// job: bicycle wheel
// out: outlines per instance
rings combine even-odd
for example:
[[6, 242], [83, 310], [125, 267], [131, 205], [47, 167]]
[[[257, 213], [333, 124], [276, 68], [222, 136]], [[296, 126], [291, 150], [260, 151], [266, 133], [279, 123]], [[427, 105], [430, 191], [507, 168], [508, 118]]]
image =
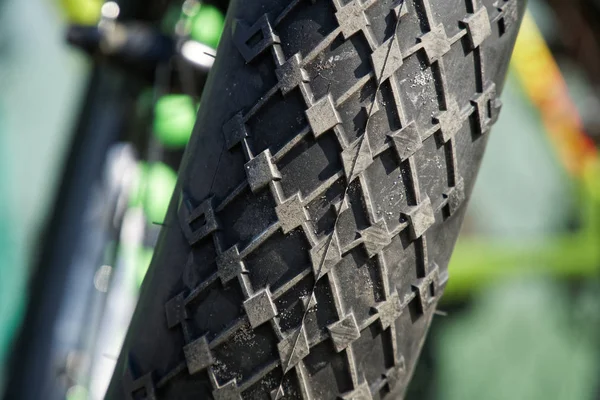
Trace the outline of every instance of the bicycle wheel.
[[525, 4], [516, 0], [257, 0], [249, 2], [238, 0], [230, 5], [226, 28], [202, 101], [194, 133], [180, 169], [178, 185], [109, 391], [108, 399], [260, 399], [364, 399], [401, 397], [409, 380], [434, 311], [448, 278], [447, 267], [490, 130], [500, 111], [499, 95]]

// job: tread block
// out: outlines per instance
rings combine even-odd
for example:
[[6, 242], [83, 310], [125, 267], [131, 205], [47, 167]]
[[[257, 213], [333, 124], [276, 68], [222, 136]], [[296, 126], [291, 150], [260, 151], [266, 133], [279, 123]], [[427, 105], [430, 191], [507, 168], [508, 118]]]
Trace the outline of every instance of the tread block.
[[373, 400], [368, 383], [365, 381], [350, 392], [345, 393], [340, 397], [344, 400]]
[[301, 201], [298, 193], [281, 204], [275, 207], [275, 211], [281, 226], [283, 233], [286, 234], [292, 230], [302, 225], [304, 222], [309, 220], [309, 216]]
[[225, 284], [230, 281], [237, 277], [239, 274], [247, 272], [241, 258], [236, 244], [218, 256], [216, 260], [218, 271], [217, 272], [222, 283]]
[[216, 388], [212, 393], [215, 400], [240, 400], [242, 399], [238, 390], [236, 380], [234, 379], [229, 381], [225, 384]]
[[365, 135], [358, 139], [344, 150], [341, 154], [342, 161], [345, 175], [346, 175], [348, 182], [350, 182], [369, 167], [373, 162], [373, 158], [368, 137], [366, 133]]
[[440, 129], [441, 135], [443, 142], [446, 142], [453, 138], [463, 125], [464, 121], [461, 115], [461, 112], [455, 99], [451, 98], [447, 103], [447, 110], [443, 111], [436, 115], [435, 120], [440, 125]]
[[353, 0], [338, 10], [335, 15], [343, 35], [345, 39], [366, 28], [370, 24], [365, 14], [363, 5], [357, 0]]
[[455, 213], [456, 211], [464, 201], [466, 197], [464, 187], [464, 180], [460, 178], [457, 182], [456, 186], [449, 188], [443, 195], [447, 200], [448, 213], [451, 215]]
[[258, 21], [251, 26], [240, 20], [236, 20], [234, 30], [233, 41], [247, 63], [251, 62], [255, 58], [272, 45], [279, 42], [279, 38], [274, 32], [266, 14], [260, 17]]
[[214, 361], [208, 343], [207, 338], [204, 336], [187, 344], [183, 348], [184, 354], [189, 374], [194, 374], [208, 368]]
[[400, 316], [402, 314], [403, 308], [398, 295], [395, 291], [387, 300], [376, 305], [375, 308], [381, 324], [383, 330], [388, 329]]
[[302, 326], [295, 330], [286, 337], [277, 345], [283, 370], [285, 374], [311, 352], [310, 350], [304, 326]]
[[177, 326], [183, 321], [188, 318], [188, 314], [185, 305], [184, 297], [184, 293], [180, 293], [165, 303], [165, 312], [167, 321], [167, 325], [169, 329], [171, 329]]
[[285, 62], [284, 64], [277, 68], [275, 72], [279, 82], [279, 87], [283, 95], [285, 95], [303, 82], [308, 82], [309, 78], [308, 74], [301, 66], [301, 57], [299, 53], [296, 53]]
[[434, 211], [430, 199], [427, 195], [418, 205], [412, 208], [409, 212], [404, 213], [407, 217], [410, 223], [409, 227], [411, 239], [416, 239], [422, 236], [426, 232], [428, 228], [434, 224], [435, 220]]
[[388, 135], [391, 139], [396, 153], [401, 161], [404, 161], [414, 154], [418, 150], [422, 147], [422, 143], [418, 127], [414, 121], [411, 121], [408, 125], [400, 130]]
[[334, 103], [330, 94], [327, 95], [319, 100], [306, 110], [307, 119], [315, 137], [317, 137], [324, 133], [330, 129], [341, 123], [341, 119], [334, 105]]
[[471, 102], [475, 108], [475, 116], [478, 126], [479, 133], [484, 134], [488, 132], [493, 124], [497, 121], [502, 105], [501, 101], [497, 97], [496, 88], [494, 83], [488, 83], [483, 93], [478, 94]]
[[220, 228], [216, 218], [213, 206], [213, 199], [211, 196], [190, 212], [184, 204], [181, 204], [178, 211], [180, 223], [181, 223], [183, 232], [190, 245], [194, 245]]
[[349, 346], [349, 345], [360, 337], [360, 331], [353, 313], [351, 313], [342, 319], [328, 326], [329, 331], [336, 351], [340, 352]]
[[360, 232], [363, 239], [363, 243], [369, 258], [371, 258], [380, 252], [391, 243], [392, 237], [389, 233], [383, 219], [365, 229]]
[[385, 81], [397, 71], [403, 63], [403, 58], [399, 43], [396, 37], [393, 36], [372, 52], [371, 58], [375, 75], [378, 83]]
[[262, 289], [244, 302], [244, 308], [248, 317], [251, 327], [255, 328], [277, 316], [277, 310], [268, 289]]
[[255, 193], [261, 190], [265, 187], [272, 181], [281, 179], [281, 175], [273, 162], [271, 161], [272, 157], [270, 150], [267, 149], [253, 158], [245, 164], [245, 169], [247, 176], [249, 185], [252, 192]]
[[315, 276], [318, 281], [321, 278], [325, 275], [342, 260], [337, 234], [332, 233], [333, 237], [329, 236], [325, 238], [309, 251]]
[[439, 287], [439, 270], [436, 264], [434, 263], [432, 268], [425, 278], [420, 279], [412, 285], [413, 289], [417, 291], [418, 297], [419, 302], [422, 308], [423, 312], [426, 312], [433, 303], [438, 295]]
[[418, 39], [420, 43], [422, 43], [423, 47], [428, 63], [430, 64], [438, 60], [449, 51], [450, 51], [451, 47], [450, 43], [446, 34], [444, 26], [442, 24], [432, 27], [431, 31], [425, 34]]
[[491, 34], [492, 32], [488, 13], [486, 7], [482, 7], [478, 10], [461, 21], [465, 26], [467, 30], [467, 37], [469, 41], [470, 48], [474, 49], [480, 46], [486, 38], [487, 39]]
[[225, 147], [229, 150], [241, 142], [244, 138], [248, 137], [248, 134], [246, 126], [244, 122], [242, 112], [239, 112], [233, 116], [230, 120], [225, 123], [223, 127], [223, 133], [225, 141]]

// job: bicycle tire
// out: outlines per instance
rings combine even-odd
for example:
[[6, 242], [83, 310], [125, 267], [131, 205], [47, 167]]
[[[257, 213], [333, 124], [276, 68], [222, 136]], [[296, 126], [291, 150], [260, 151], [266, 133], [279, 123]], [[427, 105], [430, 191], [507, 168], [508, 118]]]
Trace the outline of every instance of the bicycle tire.
[[447, 266], [473, 186], [491, 125], [496, 121], [501, 105], [499, 97], [525, 4], [517, 0], [257, 0], [250, 2], [238, 0], [231, 3], [217, 58], [203, 96], [194, 133], [184, 157], [177, 186], [107, 398], [112, 399], [268, 399], [370, 399], [403, 397], [432, 317], [448, 277]]

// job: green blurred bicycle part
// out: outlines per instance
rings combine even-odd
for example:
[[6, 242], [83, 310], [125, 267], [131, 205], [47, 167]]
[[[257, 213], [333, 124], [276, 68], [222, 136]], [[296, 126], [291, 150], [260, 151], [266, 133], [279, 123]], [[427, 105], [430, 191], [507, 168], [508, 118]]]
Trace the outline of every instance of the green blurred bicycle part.
[[134, 188], [132, 189], [129, 203], [130, 207], [134, 207], [138, 206], [142, 207], [148, 220], [153, 223], [162, 223], [166, 214], [172, 194], [176, 184], [177, 178], [176, 172], [166, 165], [159, 162], [148, 164], [141, 162], [139, 165], [139, 173]]
[[217, 48], [224, 28], [225, 19], [220, 10], [213, 6], [209, 5], [201, 5], [197, 10], [190, 20], [191, 25], [190, 30], [190, 37], [194, 40], [207, 45], [215, 49]]
[[103, 0], [60, 0], [62, 8], [68, 20], [73, 23], [84, 25], [94, 25], [99, 21], [101, 14], [101, 9], [104, 2]]
[[189, 96], [181, 94], [170, 94], [162, 97], [157, 100], [154, 111], [153, 131], [155, 136], [161, 144], [168, 148], [175, 149], [184, 147], [189, 140], [192, 132], [196, 117], [196, 107], [192, 98]]
[[600, 160], [590, 164], [579, 182], [581, 203], [579, 209], [581, 213], [580, 219], [581, 227], [579, 231], [566, 233], [559, 236], [529, 240], [510, 240], [504, 241], [469, 238], [459, 239], [449, 266], [450, 279], [442, 301], [450, 301], [460, 299], [496, 281], [516, 276], [539, 275], [549, 275], [561, 278], [577, 278], [595, 276], [600, 272], [600, 200]]

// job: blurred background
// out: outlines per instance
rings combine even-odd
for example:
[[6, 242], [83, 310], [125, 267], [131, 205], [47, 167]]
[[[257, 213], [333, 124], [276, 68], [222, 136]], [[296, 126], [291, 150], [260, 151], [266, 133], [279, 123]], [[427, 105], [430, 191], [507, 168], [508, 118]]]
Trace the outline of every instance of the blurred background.
[[[213, 6], [200, 8], [191, 0], [167, 13], [163, 28], [188, 39], [178, 43], [186, 63], [170, 63], [151, 72], [143, 67], [170, 56], [168, 44], [136, 53], [126, 44], [109, 49], [111, 56], [138, 77], [126, 81], [108, 64], [96, 64], [84, 52], [95, 52], [95, 33], [82, 28], [69, 30], [70, 47], [65, 38], [68, 24], [113, 23], [117, 14], [130, 12], [97, 0], [1, 0], [0, 11], [0, 395], [15, 356], [40, 357], [26, 379], [42, 387], [50, 368], [58, 379], [47, 398], [100, 399], [108, 381], [175, 182], [177, 166], [192, 128], [200, 93], [222, 29], [226, 1], [212, 1]], [[600, 0], [530, 0], [503, 95], [503, 112], [493, 132], [450, 269], [450, 282], [432, 326], [408, 399], [600, 399], [600, 164], [595, 150], [600, 138]], [[19, 342], [15, 337], [25, 319], [28, 300], [37, 310], [56, 321], [51, 332], [38, 330], [48, 321], [35, 321]], [[156, 33], [139, 30], [137, 43], [157, 42]], [[37, 268], [42, 262], [53, 267], [41, 273]], [[88, 135], [74, 137], [75, 127]]]

